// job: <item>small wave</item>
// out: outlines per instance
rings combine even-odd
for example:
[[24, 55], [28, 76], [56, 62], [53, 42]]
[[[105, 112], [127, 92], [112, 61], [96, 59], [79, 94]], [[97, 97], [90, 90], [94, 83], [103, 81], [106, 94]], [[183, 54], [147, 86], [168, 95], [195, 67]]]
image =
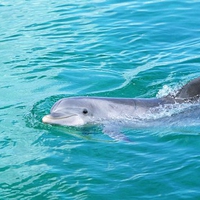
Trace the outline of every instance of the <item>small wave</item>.
[[159, 119], [165, 117], [171, 117], [173, 115], [181, 113], [189, 109], [194, 105], [190, 103], [179, 104], [177, 103], [175, 104], [171, 104], [162, 106], [154, 107], [156, 108], [151, 108], [147, 113], [145, 117], [147, 119]]
[[26, 125], [29, 127], [33, 127], [39, 129], [46, 127], [48, 127], [47, 125], [45, 126], [42, 122], [42, 117], [47, 114], [50, 110], [53, 104], [59, 99], [63, 97], [62, 95], [58, 96], [52, 96], [40, 101], [35, 103], [30, 111], [25, 117]]
[[176, 89], [170, 86], [166, 85], [164, 85], [158, 92], [156, 96], [158, 98], [162, 98], [160, 97], [166, 96], [170, 94], [172, 95], [176, 95], [178, 87]]

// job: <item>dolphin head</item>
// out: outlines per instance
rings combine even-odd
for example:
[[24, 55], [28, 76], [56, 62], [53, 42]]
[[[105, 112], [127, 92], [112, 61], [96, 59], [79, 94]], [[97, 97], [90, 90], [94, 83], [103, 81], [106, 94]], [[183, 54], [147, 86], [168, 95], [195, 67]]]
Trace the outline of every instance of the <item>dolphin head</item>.
[[42, 121], [45, 123], [52, 124], [62, 125], [67, 126], [79, 126], [87, 124], [96, 121], [100, 119], [101, 113], [101, 109], [100, 111], [99, 109], [97, 114], [96, 104], [94, 107], [95, 102], [91, 99], [89, 100], [85, 98], [64, 98], [55, 103], [51, 109], [50, 114], [43, 117]]

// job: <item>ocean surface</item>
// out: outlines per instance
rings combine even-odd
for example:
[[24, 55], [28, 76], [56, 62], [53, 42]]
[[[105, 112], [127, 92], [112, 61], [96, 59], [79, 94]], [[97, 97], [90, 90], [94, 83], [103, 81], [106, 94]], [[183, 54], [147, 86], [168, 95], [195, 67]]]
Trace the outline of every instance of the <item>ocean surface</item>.
[[134, 143], [118, 142], [110, 138], [97, 128], [86, 129], [54, 126], [43, 124], [41, 120], [44, 115], [49, 113], [51, 107], [60, 98], [72, 96], [88, 96], [142, 98], [149, 98], [162, 96], [175, 91], [190, 80], [200, 76], [200, 0], [163, 0], [159, 1], [135, 0], [94, 0], [90, 1], [82, 0], [57, 0], [0, 0], [0, 199], [5, 200], [11, 199], [16, 200], [62, 200], [69, 199], [80, 200], [113, 199], [117, 200], [150, 199], [156, 200], [181, 199], [200, 199], [200, 120], [197, 114], [194, 119], [184, 121], [184, 116], [177, 119], [178, 127], [168, 127], [164, 121], [156, 126], [123, 128], [122, 132]]

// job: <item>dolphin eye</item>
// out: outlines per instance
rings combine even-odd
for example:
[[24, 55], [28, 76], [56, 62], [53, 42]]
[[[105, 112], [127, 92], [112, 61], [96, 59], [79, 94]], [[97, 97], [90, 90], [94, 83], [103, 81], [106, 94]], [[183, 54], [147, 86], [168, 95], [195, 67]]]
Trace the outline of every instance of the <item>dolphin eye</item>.
[[88, 110], [87, 109], [83, 109], [82, 113], [84, 114], [84, 115], [88, 113]]

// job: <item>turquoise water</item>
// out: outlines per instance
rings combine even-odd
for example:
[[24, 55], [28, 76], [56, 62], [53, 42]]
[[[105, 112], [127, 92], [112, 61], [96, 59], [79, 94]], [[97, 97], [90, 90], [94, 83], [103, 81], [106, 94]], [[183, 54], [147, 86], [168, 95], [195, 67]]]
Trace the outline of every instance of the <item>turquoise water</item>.
[[104, 135], [99, 129], [84, 130], [44, 125], [41, 121], [42, 117], [49, 112], [50, 108], [59, 98], [71, 96], [90, 95], [116, 97], [154, 97], [174, 90], [193, 78], [200, 76], [200, 48], [199, 44], [200, 38], [199, 1], [172, 1], [168, 0], [158, 1], [141, 1], [95, 0], [91, 2], [77, 0], [73, 1], [38, 0], [34, 1], [12, 0], [8, 1], [2, 0], [0, 4], [0, 78], [0, 195], [0, 199], [74, 199], [78, 200], [93, 199], [200, 199], [199, 181], [200, 171], [200, 147], [199, 126], [190, 126], [190, 122], [179, 127], [175, 128], [150, 127], [146, 128], [129, 128], [123, 132], [135, 143], [116, 142]]

